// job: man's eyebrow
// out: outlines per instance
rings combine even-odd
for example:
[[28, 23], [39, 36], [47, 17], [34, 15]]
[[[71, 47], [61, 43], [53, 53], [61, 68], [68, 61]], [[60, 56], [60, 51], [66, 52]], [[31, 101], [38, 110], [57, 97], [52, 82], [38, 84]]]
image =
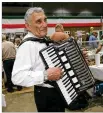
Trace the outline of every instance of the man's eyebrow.
[[[40, 18], [36, 20], [36, 22], [41, 21], [43, 20]], [[47, 20], [47, 17], [45, 17], [44, 20]]]
[[42, 18], [38, 18], [37, 20], [36, 18], [36, 22], [40, 21], [41, 19]]

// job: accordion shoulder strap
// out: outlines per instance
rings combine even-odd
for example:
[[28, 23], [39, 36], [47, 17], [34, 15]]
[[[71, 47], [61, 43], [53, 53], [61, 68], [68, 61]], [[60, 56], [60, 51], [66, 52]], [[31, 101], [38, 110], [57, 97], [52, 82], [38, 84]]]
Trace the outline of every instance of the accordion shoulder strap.
[[27, 41], [33, 41], [43, 43], [45, 43], [48, 47], [49, 43], [55, 43], [51, 40], [46, 38], [42, 39], [37, 38], [33, 37], [29, 37], [25, 39], [24, 39], [19, 46], [19, 47], [24, 43]]

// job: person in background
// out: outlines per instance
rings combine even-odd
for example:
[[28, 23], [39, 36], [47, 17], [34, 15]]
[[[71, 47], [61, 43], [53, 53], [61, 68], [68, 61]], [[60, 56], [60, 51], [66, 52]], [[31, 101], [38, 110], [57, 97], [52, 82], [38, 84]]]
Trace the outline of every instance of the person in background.
[[89, 46], [93, 49], [97, 48], [98, 46], [98, 41], [97, 43], [98, 38], [97, 40], [98, 33], [97, 32], [93, 32], [91, 36], [90, 34], [89, 41]]
[[94, 31], [94, 27], [90, 27], [90, 34], [88, 35], [92, 35]]
[[87, 32], [85, 36], [86, 36], [86, 40], [84, 41], [88, 41], [86, 43], [87, 47], [89, 44], [89, 40], [90, 34]]
[[15, 33], [10, 33], [9, 39], [10, 38], [9, 40], [12, 42], [14, 41]]
[[103, 62], [103, 35], [101, 35], [101, 40], [96, 51], [96, 54], [100, 52], [101, 50], [102, 54], [102, 64]]
[[[64, 102], [61, 97], [60, 92], [56, 89], [54, 85], [51, 84], [51, 82], [54, 82], [58, 80], [62, 77], [63, 73], [61, 68], [57, 67], [52, 67], [45, 70], [45, 67], [41, 58], [38, 52], [46, 47], [47, 47], [45, 43], [40, 43], [36, 41], [27, 41], [20, 46], [19, 46], [14, 64], [13, 70], [12, 73], [12, 80], [14, 84], [24, 86], [26, 87], [35, 86], [34, 89], [34, 93], [35, 101], [38, 113], [39, 112], [64, 112], [65, 110], [65, 106]], [[47, 18], [44, 11], [41, 7], [32, 7], [34, 8], [29, 8], [26, 13], [24, 19], [25, 17], [25, 25], [28, 32], [26, 36], [22, 39], [24, 40], [29, 39], [27, 38], [32, 37], [41, 40], [45, 39], [45, 38], [47, 34]]]
[[[15, 59], [16, 54], [16, 50], [14, 44], [11, 42], [6, 40], [6, 35], [3, 35], [2, 33], [2, 53], [3, 67], [6, 75], [7, 81], [7, 91], [10, 92], [14, 92], [13, 85], [14, 87], [14, 85], [11, 80], [11, 75], [12, 77], [11, 73], [12, 75], [12, 70]], [[16, 89], [21, 90], [21, 87], [19, 86], [16, 87], [18, 88]]]
[[[64, 29], [63, 25], [59, 23], [60, 24], [56, 24], [55, 28], [55, 32], [63, 32], [64, 34]], [[65, 33], [65, 35], [68, 39], [69, 35]]]
[[89, 41], [89, 37], [90, 37], [89, 33], [86, 33], [86, 41]]
[[16, 50], [17, 50], [22, 41], [21, 38], [19, 38], [18, 36], [14, 38], [14, 43]]
[[[64, 29], [62, 24], [56, 24], [55, 29], [55, 33], [53, 33], [50, 37], [50, 39], [56, 41], [56, 42], [65, 40], [69, 38], [69, 34], [68, 36], [65, 32], [64, 34]], [[59, 37], [58, 38], [58, 36], [59, 36]]]
[[74, 37], [73, 37], [71, 32], [68, 34], [70, 36], [68, 37], [74, 39]]
[[60, 42], [69, 38], [67, 36], [65, 33], [61, 32], [56, 32], [49, 38], [52, 40], [56, 42]]
[[62, 24], [58, 23], [60, 24], [56, 24], [55, 28], [55, 32], [64, 32], [64, 28]]
[[82, 48], [82, 34], [78, 34], [77, 37], [77, 42], [79, 47]]

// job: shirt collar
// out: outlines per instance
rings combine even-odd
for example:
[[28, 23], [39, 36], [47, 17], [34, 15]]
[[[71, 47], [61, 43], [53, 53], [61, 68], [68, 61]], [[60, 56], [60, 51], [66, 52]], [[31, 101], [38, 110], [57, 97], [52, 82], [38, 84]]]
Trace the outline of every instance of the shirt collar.
[[38, 38], [38, 37], [34, 35], [30, 32], [28, 30], [28, 34], [23, 38], [23, 40], [29, 37], [33, 37]]

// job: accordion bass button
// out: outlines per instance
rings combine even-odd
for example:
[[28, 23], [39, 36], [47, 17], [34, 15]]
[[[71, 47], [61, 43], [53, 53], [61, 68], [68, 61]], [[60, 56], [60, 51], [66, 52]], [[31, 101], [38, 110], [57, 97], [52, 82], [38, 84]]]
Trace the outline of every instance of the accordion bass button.
[[65, 53], [63, 51], [59, 51], [58, 53], [59, 55], [63, 55]]
[[69, 49], [66, 47], [65, 50], [66, 51]]
[[80, 84], [78, 84], [74, 87], [79, 88], [80, 86]]
[[84, 86], [85, 85], [85, 81], [82, 80], [81, 82]]

